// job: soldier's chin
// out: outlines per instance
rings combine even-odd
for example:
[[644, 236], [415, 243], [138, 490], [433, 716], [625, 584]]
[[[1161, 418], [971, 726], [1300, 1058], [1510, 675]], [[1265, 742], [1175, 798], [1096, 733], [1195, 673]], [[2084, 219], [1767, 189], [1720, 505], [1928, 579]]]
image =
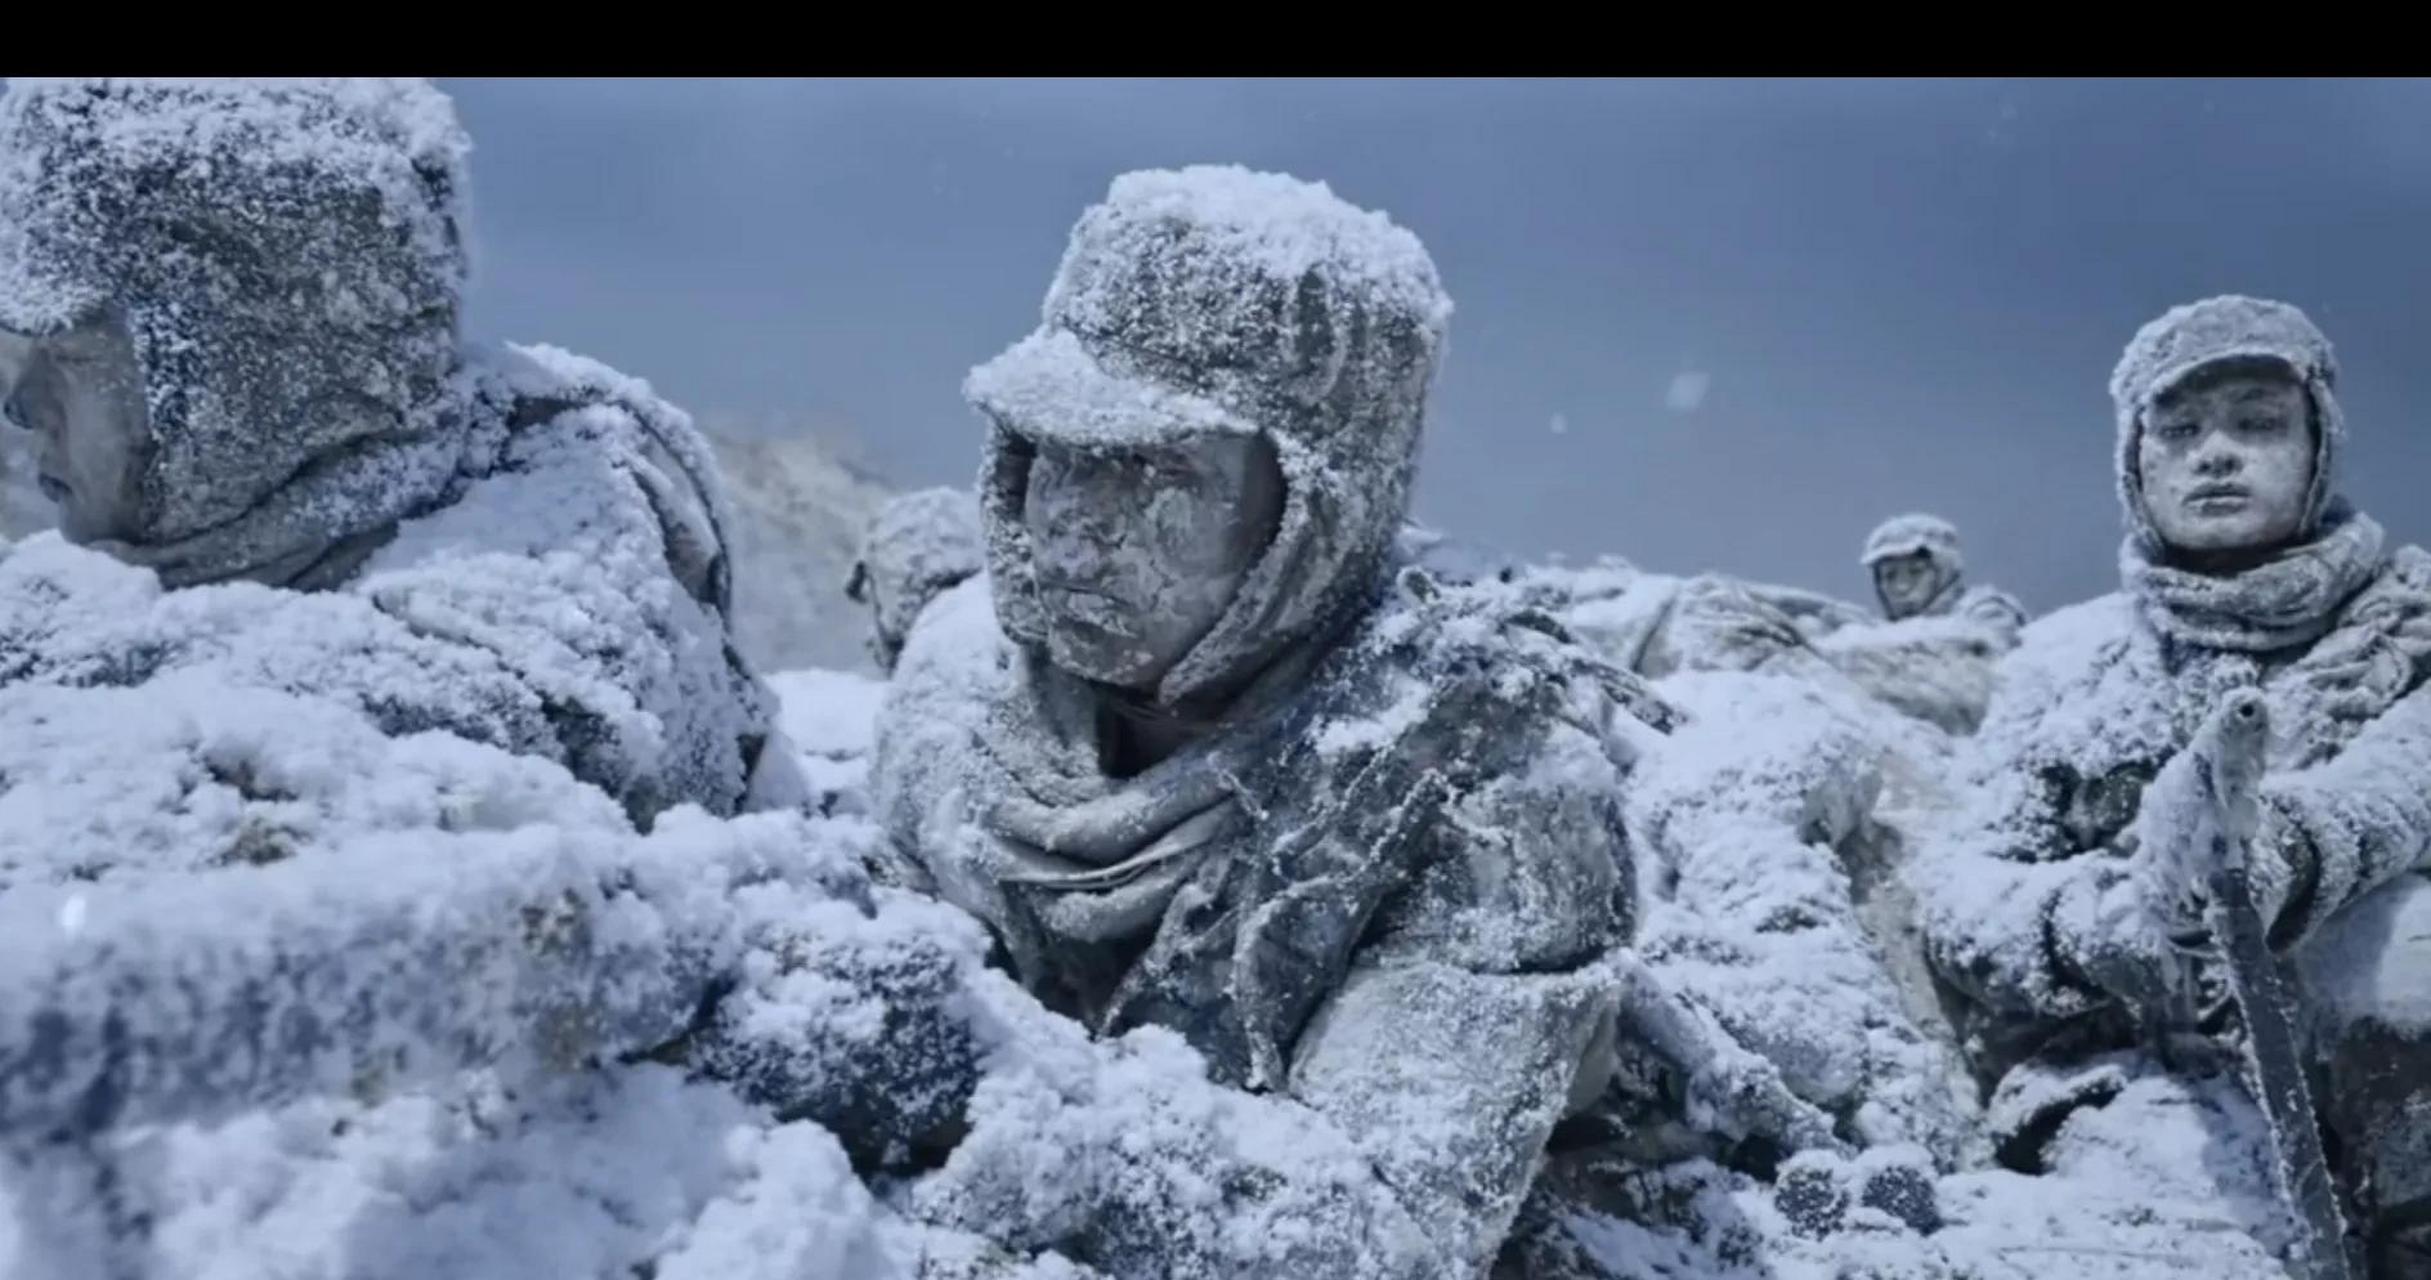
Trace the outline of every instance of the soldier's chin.
[[1097, 683], [1128, 689], [1146, 689], [1154, 683], [1146, 674], [1152, 665], [1137, 643], [1086, 622], [1060, 621], [1050, 623], [1046, 637], [1048, 656], [1058, 669]]
[[2177, 550], [2202, 553], [2231, 553], [2263, 550], [2285, 538], [2279, 536], [2269, 513], [2248, 507], [2229, 511], [2208, 512], [2196, 511], [2183, 514], [2175, 527], [2167, 532], [2167, 541]]

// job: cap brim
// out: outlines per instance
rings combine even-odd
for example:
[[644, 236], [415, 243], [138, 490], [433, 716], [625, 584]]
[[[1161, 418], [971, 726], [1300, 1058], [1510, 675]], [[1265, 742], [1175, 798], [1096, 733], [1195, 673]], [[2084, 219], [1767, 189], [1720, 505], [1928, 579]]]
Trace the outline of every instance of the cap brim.
[[1256, 425], [1209, 398], [1148, 379], [1108, 370], [1068, 329], [1041, 329], [970, 372], [963, 388], [970, 403], [1016, 434], [1031, 440], [1085, 448], [1125, 448], [1183, 441], [1209, 434], [1257, 434]]
[[2302, 383], [2306, 377], [2303, 364], [2282, 350], [2258, 346], [2241, 346], [2205, 352], [2197, 357], [2165, 368], [2149, 380], [2142, 395], [2142, 403], [2148, 406], [2181, 385], [2200, 371], [2225, 363], [2249, 361], [2267, 362], [2281, 367], [2297, 382]]
[[1884, 560], [1931, 550], [1931, 544], [1922, 540], [1910, 540], [1901, 542], [1879, 545], [1865, 551], [1861, 558], [1861, 567], [1869, 568]]

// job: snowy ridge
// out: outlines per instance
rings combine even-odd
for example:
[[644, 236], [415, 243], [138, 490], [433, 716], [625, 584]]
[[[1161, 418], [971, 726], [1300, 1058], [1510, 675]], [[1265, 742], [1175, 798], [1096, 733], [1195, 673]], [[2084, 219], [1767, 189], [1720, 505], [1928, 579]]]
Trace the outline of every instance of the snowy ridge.
[[715, 452], [730, 503], [731, 519], [727, 531], [735, 596], [732, 626], [738, 648], [758, 671], [775, 672], [814, 667], [840, 671], [865, 671], [868, 659], [860, 640], [867, 628], [865, 607], [847, 598], [846, 589], [864, 527], [892, 490], [842, 460], [814, 424], [786, 415], [703, 414], [695, 422]]

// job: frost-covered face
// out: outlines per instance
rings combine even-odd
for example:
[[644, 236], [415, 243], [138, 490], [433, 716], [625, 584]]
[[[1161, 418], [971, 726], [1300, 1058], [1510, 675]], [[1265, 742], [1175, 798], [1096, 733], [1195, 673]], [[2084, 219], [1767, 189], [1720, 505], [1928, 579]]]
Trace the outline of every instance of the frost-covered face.
[[62, 534], [78, 543], [127, 538], [134, 534], [135, 486], [148, 424], [141, 374], [124, 317], [107, 309], [70, 329], [26, 341], [22, 366], [6, 401], [9, 417], [39, 437], [38, 482], [43, 494], [59, 506]]
[[1917, 615], [1947, 586], [1946, 575], [1927, 552], [1919, 550], [1883, 558], [1875, 563], [1873, 570], [1874, 580], [1888, 619], [1897, 620]]
[[2201, 557], [2262, 553], [2284, 545], [2300, 532], [2312, 483], [2316, 449], [2309, 399], [2300, 383], [2276, 366], [2241, 364], [2197, 375], [2159, 398], [2144, 417], [2136, 456], [2146, 518], [2169, 548]]
[[1182, 445], [1116, 450], [1083, 450], [1050, 443], [1037, 444], [1028, 475], [1023, 518], [1030, 544], [1030, 569], [1044, 618], [1049, 657], [1060, 668], [1104, 684], [1149, 691], [1218, 623], [1276, 532], [1283, 501], [1283, 480], [1272, 444], [1254, 435], [1210, 435]]

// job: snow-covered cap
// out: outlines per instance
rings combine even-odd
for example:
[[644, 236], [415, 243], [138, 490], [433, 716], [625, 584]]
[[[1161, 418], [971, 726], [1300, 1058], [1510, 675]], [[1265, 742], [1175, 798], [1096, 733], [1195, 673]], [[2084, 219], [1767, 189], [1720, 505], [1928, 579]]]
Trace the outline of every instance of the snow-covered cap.
[[313, 462], [348, 449], [366, 432], [394, 436], [413, 408], [436, 399], [454, 347], [457, 305], [470, 271], [461, 229], [468, 143], [447, 97], [418, 80], [11, 80], [0, 106], [0, 326], [25, 335], [53, 332], [85, 321], [106, 305], [124, 313], [143, 375], [150, 430], [136, 484], [144, 539], [172, 540], [232, 519]]
[[1524, 567], [1512, 556], [1463, 539], [1456, 539], [1439, 530], [1413, 522], [1405, 525], [1396, 539], [1396, 559], [1401, 564], [1417, 566], [1439, 583], [1465, 584], [1498, 579], [1507, 580]]
[[889, 669], [923, 608], [934, 596], [983, 570], [984, 554], [976, 501], [968, 491], [939, 487], [904, 493], [887, 501], [873, 514], [863, 534], [860, 550], [846, 589], [852, 599], [872, 605], [872, 653]]
[[1434, 357], [1451, 310], [1423, 246], [1383, 214], [1358, 209], [1334, 196], [1326, 185], [1229, 165], [1126, 173], [1077, 222], [1044, 303], [1041, 328], [969, 374], [965, 393], [985, 413], [1031, 439], [1113, 447], [1170, 441], [1207, 430], [1259, 433], [1265, 417], [1313, 408], [1341, 390], [1347, 370]]
[[1948, 520], [1930, 514], [1911, 513], [1890, 518], [1877, 526], [1867, 538], [1861, 557], [1861, 565], [1869, 570], [1884, 559], [1921, 552], [1952, 578], [1963, 574], [1964, 562], [1957, 529]]
[[1034, 644], [1044, 639], [1020, 517], [1032, 447], [1042, 440], [1086, 448], [1142, 447], [1217, 433], [1258, 434], [1274, 444], [1286, 481], [1285, 507], [1276, 537], [1217, 627], [1168, 674], [1158, 696], [1167, 703], [1229, 679], [1348, 608], [1341, 598], [1381, 571], [1407, 508], [1427, 390], [1442, 350], [1452, 305], [1422, 244], [1383, 214], [1354, 208], [1321, 184], [1232, 166], [1126, 173], [1077, 222], [1043, 308], [1041, 328], [969, 374], [964, 392], [992, 425], [980, 493], [1001, 625], [1010, 637]]
[[2223, 295], [2176, 307], [2143, 326], [2128, 344], [2109, 381], [2117, 428], [2116, 478], [2129, 531], [2152, 552], [2164, 549], [2145, 509], [2138, 458], [2144, 416], [2159, 399], [2204, 368], [2231, 360], [2262, 360], [2281, 365], [2305, 389], [2312, 407], [2316, 442], [2315, 465], [2300, 535], [2310, 537], [2329, 505], [2344, 434], [2343, 415], [2335, 394], [2337, 367], [2330, 341], [2301, 310], [2291, 304], [2239, 295]]

